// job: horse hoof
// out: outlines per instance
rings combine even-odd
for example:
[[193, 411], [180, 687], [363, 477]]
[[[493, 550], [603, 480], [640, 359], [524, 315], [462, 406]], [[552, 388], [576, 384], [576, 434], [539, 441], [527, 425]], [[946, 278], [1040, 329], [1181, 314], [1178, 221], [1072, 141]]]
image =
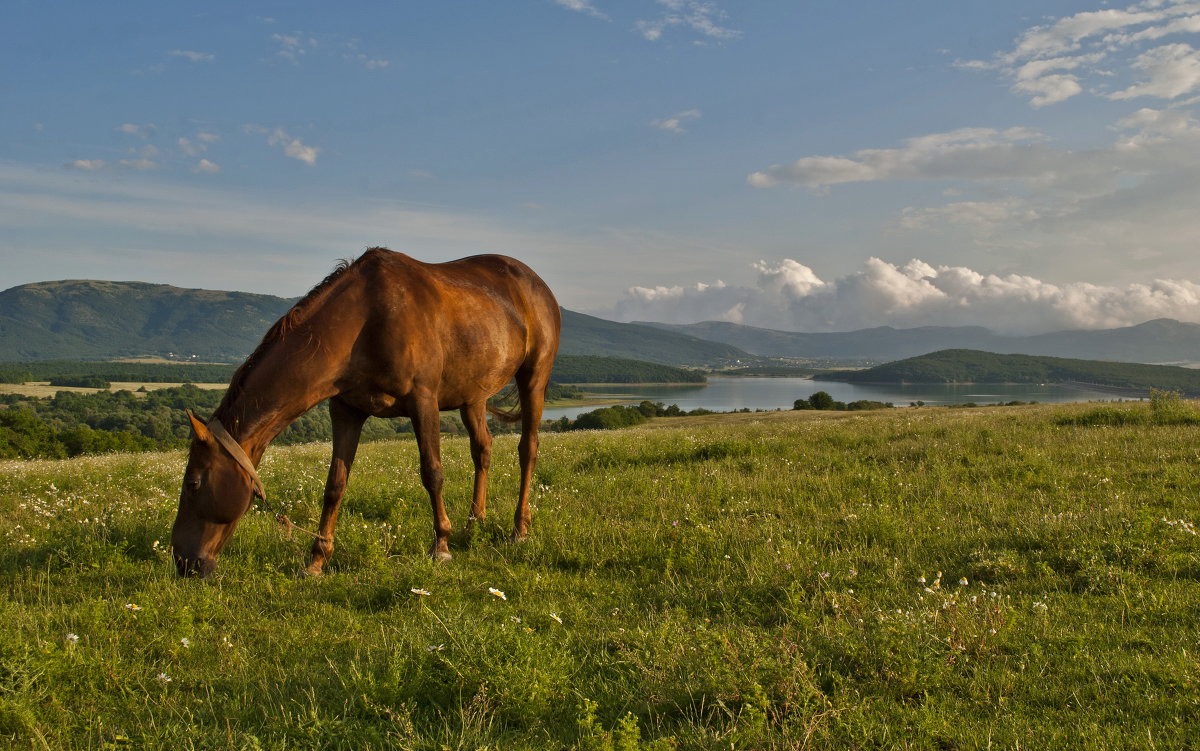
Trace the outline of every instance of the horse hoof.
[[430, 554], [431, 559], [435, 562], [446, 562], [452, 559], [451, 553], [447, 551], [432, 551]]
[[514, 531], [511, 535], [509, 539], [510, 543], [524, 543], [527, 539], [527, 533], [519, 533]]
[[320, 568], [316, 568], [309, 566], [299, 570], [298, 577], [302, 579], [319, 577], [323, 576], [323, 570]]

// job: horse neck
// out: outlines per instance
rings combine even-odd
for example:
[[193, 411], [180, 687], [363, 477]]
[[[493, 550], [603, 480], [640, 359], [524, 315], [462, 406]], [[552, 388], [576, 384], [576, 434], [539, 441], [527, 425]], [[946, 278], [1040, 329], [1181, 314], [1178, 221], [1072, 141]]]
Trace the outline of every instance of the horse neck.
[[[285, 356], [283, 342], [277, 342], [257, 357], [252, 369], [242, 378], [236, 388], [232, 387], [213, 415], [223, 423], [228, 431], [245, 449], [256, 466], [270, 442], [297, 418], [317, 404], [333, 395], [328, 385], [316, 382], [317, 378], [303, 378], [304, 373], [316, 374], [329, 371], [323, 364], [314, 362], [307, 352], [290, 352], [290, 356]], [[293, 364], [297, 360], [306, 360], [305, 365], [299, 367]]]

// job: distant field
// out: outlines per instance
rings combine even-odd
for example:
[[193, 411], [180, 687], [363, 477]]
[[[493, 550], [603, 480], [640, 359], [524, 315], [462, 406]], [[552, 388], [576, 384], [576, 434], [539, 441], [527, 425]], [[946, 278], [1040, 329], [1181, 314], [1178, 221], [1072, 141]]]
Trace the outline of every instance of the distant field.
[[431, 525], [412, 440], [363, 445], [351, 479], [329, 574], [313, 581], [295, 578], [309, 543], [283, 535], [270, 514], [282, 510], [303, 527], [316, 523], [329, 449], [325, 444], [271, 448], [261, 469], [271, 504], [247, 515], [210, 581], [177, 581], [166, 548], [184, 461], [181, 452], [0, 463], [0, 744], [23, 749], [989, 749], [1195, 749], [1200, 732], [1200, 440], [1195, 404], [1175, 404], [1059, 405], [959, 409], [905, 408], [869, 413], [784, 412], [657, 420], [646, 429], [544, 435], [531, 540], [515, 547], [506, 541], [516, 488], [515, 435], [496, 438], [489, 518], [469, 535], [461, 531], [472, 479], [467, 441], [444, 437], [447, 499], [457, 530], [448, 565], [425, 560]]
[[[46, 382], [34, 382], [21, 384], [0, 383], [0, 394], [18, 394], [35, 397], [50, 397], [61, 391], [80, 393], [96, 393], [101, 389], [58, 386], [51, 386]], [[112, 382], [109, 390], [114, 391], [126, 390], [136, 392], [143, 388], [148, 391], [180, 386], [184, 383], [172, 383]], [[228, 387], [228, 383], [197, 383], [190, 384], [202, 389], [211, 390], [225, 389]]]

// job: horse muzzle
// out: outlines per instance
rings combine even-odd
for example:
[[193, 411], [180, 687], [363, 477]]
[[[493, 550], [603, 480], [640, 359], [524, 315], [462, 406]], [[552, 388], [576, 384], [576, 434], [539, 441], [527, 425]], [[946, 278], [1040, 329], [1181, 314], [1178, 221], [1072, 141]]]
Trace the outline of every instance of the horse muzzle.
[[216, 569], [216, 561], [212, 558], [192, 558], [176, 555], [174, 557], [177, 573], [180, 577], [192, 577], [205, 578], [212, 574]]

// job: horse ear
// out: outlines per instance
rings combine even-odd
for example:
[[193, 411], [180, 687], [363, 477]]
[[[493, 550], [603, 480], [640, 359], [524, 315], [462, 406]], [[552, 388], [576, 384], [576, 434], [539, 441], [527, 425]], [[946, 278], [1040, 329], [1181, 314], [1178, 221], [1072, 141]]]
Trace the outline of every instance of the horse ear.
[[212, 435], [205, 424], [188, 408], [186, 412], [191, 424], [194, 436], [203, 442], [210, 442], [212, 439]]

